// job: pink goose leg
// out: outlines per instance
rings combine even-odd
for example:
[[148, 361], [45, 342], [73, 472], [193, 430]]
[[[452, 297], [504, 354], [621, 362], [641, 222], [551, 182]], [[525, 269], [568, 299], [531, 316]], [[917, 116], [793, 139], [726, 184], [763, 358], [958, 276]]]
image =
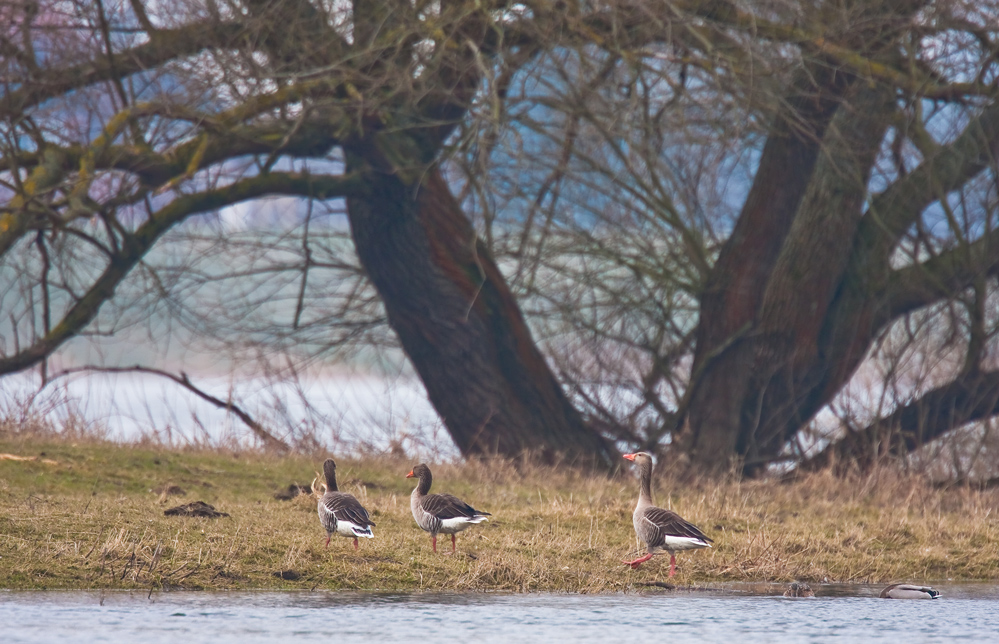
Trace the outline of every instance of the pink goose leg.
[[328, 549], [331, 537], [331, 534], [329, 534], [325, 544], [325, 546]]
[[456, 535], [452, 533], [452, 554], [456, 554]]
[[623, 560], [622, 563], [629, 565], [632, 569], [636, 569], [643, 563], [647, 561], [652, 558], [653, 554], [649, 553], [644, 556], [631, 561]]
[[359, 549], [358, 542], [358, 538], [355, 537], [353, 541], [354, 543], [355, 551]]
[[436, 535], [432, 535], [432, 544], [434, 553], [438, 552], [437, 551], [437, 547], [436, 545], [437, 543], [437, 539]]
[[669, 577], [673, 577], [675, 573], [675, 554], [670, 552], [670, 566]]

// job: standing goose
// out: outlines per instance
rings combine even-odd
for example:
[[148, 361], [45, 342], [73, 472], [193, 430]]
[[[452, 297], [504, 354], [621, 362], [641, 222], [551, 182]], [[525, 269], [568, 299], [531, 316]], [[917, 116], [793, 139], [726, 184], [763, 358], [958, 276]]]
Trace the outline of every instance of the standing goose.
[[452, 554], [456, 551], [456, 534], [472, 525], [486, 520], [490, 513], [476, 510], [456, 497], [448, 494], [429, 494], [432, 482], [432, 474], [427, 465], [421, 463], [413, 467], [406, 478], [419, 477], [419, 482], [411, 495], [411, 508], [413, 516], [418, 526], [431, 534], [433, 549], [436, 554], [437, 533], [450, 534], [452, 538]]
[[334, 533], [353, 539], [355, 550], [358, 550], [358, 537], [374, 538], [371, 528], [376, 525], [370, 519], [367, 511], [353, 495], [338, 491], [336, 479], [336, 465], [333, 459], [326, 459], [323, 468], [327, 490], [318, 503], [318, 514], [322, 525], [328, 533], [326, 544], [327, 549]]
[[660, 550], [670, 553], [670, 577], [675, 575], [675, 552], [710, 547], [712, 540], [702, 533], [700, 529], [684, 520], [676, 513], [653, 505], [651, 487], [653, 464], [652, 456], [644, 451], [632, 454], [625, 454], [624, 458], [637, 464], [640, 469], [641, 481], [639, 498], [633, 514], [633, 522], [637, 537], [647, 545], [647, 555], [630, 561], [622, 561], [634, 570]]

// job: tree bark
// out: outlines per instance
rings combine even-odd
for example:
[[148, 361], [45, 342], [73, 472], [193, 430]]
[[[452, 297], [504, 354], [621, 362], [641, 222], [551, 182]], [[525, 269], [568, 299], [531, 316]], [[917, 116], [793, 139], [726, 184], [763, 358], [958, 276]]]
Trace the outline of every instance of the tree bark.
[[347, 147], [348, 171], [362, 171], [370, 179], [367, 193], [347, 199], [352, 233], [360, 261], [382, 298], [390, 323], [426, 388], [429, 398], [464, 456], [520, 457], [527, 453], [550, 463], [562, 458], [583, 464], [610, 467], [616, 464], [614, 448], [589, 426], [571, 404], [536, 347], [524, 319], [500, 271], [458, 205], [435, 164], [413, 183], [404, 180], [377, 150], [384, 145], [366, 139]]
[[[893, 110], [893, 93], [882, 88], [861, 86], [841, 106], [823, 143], [823, 150], [814, 175], [773, 270], [768, 279], [754, 331], [754, 366], [747, 405], [753, 414], [750, 423], [741, 427], [737, 446], [748, 470], [762, 465], [780, 453], [787, 442], [843, 386], [867, 352], [835, 354], [824, 350], [830, 310], [840, 289], [862, 214], [871, 172]], [[829, 372], [834, 369], [843, 377], [833, 389], [825, 387]]]
[[[989, 105], [957, 138], [926, 153], [922, 164], [877, 195], [868, 194], [869, 178], [898, 102], [897, 83], [878, 84], [862, 68], [810, 59], [784, 99], [788, 109], [777, 115], [764, 147], [750, 193], [710, 275], [702, 297], [690, 387], [681, 405], [681, 427], [675, 444], [699, 470], [725, 469], [736, 460], [747, 474], [779, 457], [791, 438], [844, 386], [866, 355], [880, 331], [931, 292], [936, 299], [949, 297], [942, 287], [957, 288], [995, 269], [986, 244], [965, 244], [943, 260], [923, 263], [939, 282], [914, 278], [915, 270], [893, 270], [891, 259], [901, 240], [926, 207], [995, 162], [997, 109]], [[853, 29], [840, 33], [846, 46], [874, 60], [894, 61], [895, 41], [922, 2], [864, 5], [870, 15], [856, 24], [878, 25], [878, 29]]]
[[[871, 199], [866, 192], [869, 174], [890, 119], [892, 94], [862, 86], [855, 95], [847, 98], [832, 121], [810, 178], [780, 170], [799, 156], [765, 153], [752, 190], [767, 195], [767, 184], [774, 181], [807, 181], [807, 189], [783, 230], [779, 209], [766, 225], [781, 235], [779, 248], [748, 243], [757, 229], [725, 246], [714, 270], [726, 273], [712, 282], [723, 287], [720, 292], [709, 292], [702, 305], [702, 315], [685, 438], [695, 467], [717, 470], [731, 464], [717, 454], [738, 460], [747, 474], [780, 457], [788, 441], [838, 393], [864, 359], [877, 335], [896, 318], [969, 286], [975, 280], [997, 272], [999, 258], [992, 233], [914, 266], [893, 269], [889, 258], [901, 235], [931, 202], [983, 169], [999, 135], [993, 110], [986, 110], [964, 133], [886, 191]], [[752, 208], [752, 193], [742, 216], [762, 221], [762, 216]], [[943, 179], [937, 185], [923, 177], [928, 173]], [[793, 205], [778, 198], [768, 203]], [[776, 195], [791, 188], [778, 185]]]
[[731, 235], [722, 248], [702, 296], [691, 385], [686, 413], [686, 426], [679, 442], [696, 467], [713, 470], [727, 468], [729, 463], [719, 460], [719, 455], [739, 456], [738, 444], [741, 426], [754, 423], [752, 411], [747, 419], [745, 406], [755, 365], [753, 344], [748, 338], [762, 303], [767, 283], [810, 182], [825, 131], [836, 110], [847, 82], [843, 75], [825, 67], [800, 76], [789, 100], [792, 108], [778, 115], [762, 154], [759, 167], [749, 194]]

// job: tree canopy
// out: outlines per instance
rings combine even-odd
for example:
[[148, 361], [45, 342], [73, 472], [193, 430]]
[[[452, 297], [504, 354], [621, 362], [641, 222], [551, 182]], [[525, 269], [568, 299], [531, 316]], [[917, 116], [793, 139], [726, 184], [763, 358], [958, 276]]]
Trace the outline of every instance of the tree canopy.
[[[117, 316], [99, 325], [101, 309], [125, 312], [175, 302], [196, 312], [205, 301], [185, 299], [187, 279], [215, 280], [182, 261], [159, 269], [153, 251], [177, 239], [203, 256], [256, 246], [267, 267], [239, 259], [225, 278], [266, 270], [285, 281], [265, 335], [287, 351], [306, 337], [309, 350], [371, 339], [387, 321], [463, 454], [522, 454], [612, 464], [617, 445], [663, 448], [700, 468], [757, 470], [776, 461], [810, 459], [807, 465], [905, 452], [967, 422], [989, 418], [999, 410], [996, 352], [996, 154], [999, 133], [996, 3], [799, 1], [761, 3], [636, 1], [568, 2], [185, 0], [167, 7], [141, 1], [25, 2], [3, 6], [0, 171], [0, 274], [6, 285], [0, 375], [36, 366], [78, 333], [115, 333]], [[308, 213], [292, 212], [294, 241], [267, 248], [217, 227], [204, 235], [205, 213], [274, 194], [345, 209], [353, 247], [323, 242]], [[803, 439], [819, 413], [862, 398], [867, 409], [841, 418], [846, 431], [816, 456]], [[224, 300], [209, 314], [238, 327], [246, 312], [228, 311]], [[862, 393], [852, 383], [866, 369], [882, 376]], [[316, 273], [336, 286], [317, 287]]]

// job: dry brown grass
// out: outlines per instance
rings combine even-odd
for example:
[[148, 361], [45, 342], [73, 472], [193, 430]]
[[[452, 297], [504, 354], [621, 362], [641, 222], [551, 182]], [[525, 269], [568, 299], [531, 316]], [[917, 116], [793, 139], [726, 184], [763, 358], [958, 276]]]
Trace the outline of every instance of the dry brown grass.
[[[0, 460], [0, 586], [10, 588], [180, 587], [203, 588], [330, 588], [605, 592], [667, 579], [668, 559], [658, 557], [634, 572], [619, 562], [638, 551], [630, 517], [638, 485], [628, 469], [618, 478], [589, 477], [567, 468], [516, 468], [506, 463], [436, 464], [434, 490], [451, 492], [494, 515], [491, 520], [458, 535], [458, 556], [431, 553], [429, 537], [414, 525], [407, 501], [412, 482], [403, 478], [413, 462], [396, 458], [338, 459], [341, 488], [352, 492], [369, 508], [377, 525], [374, 540], [363, 540], [357, 553], [347, 539], [335, 538], [327, 551], [311, 497], [278, 502], [272, 495], [292, 482], [309, 483], [323, 455], [278, 457], [211, 450], [171, 451], [111, 444], [0, 437], [0, 452], [51, 460]], [[680, 484], [666, 476], [657, 480], [658, 503], [681, 513], [715, 540], [715, 548], [679, 555], [679, 572], [672, 582], [820, 580], [866, 582], [995, 579], [999, 576], [999, 491], [964, 488], [938, 489], [919, 477], [882, 469], [869, 476], [840, 479], [823, 472], [789, 485], [768, 481]], [[164, 507], [201, 499], [232, 516], [214, 520], [163, 516]], [[176, 483], [187, 493], [164, 498], [152, 489]], [[294, 571], [298, 579], [279, 579], [280, 571]]]

